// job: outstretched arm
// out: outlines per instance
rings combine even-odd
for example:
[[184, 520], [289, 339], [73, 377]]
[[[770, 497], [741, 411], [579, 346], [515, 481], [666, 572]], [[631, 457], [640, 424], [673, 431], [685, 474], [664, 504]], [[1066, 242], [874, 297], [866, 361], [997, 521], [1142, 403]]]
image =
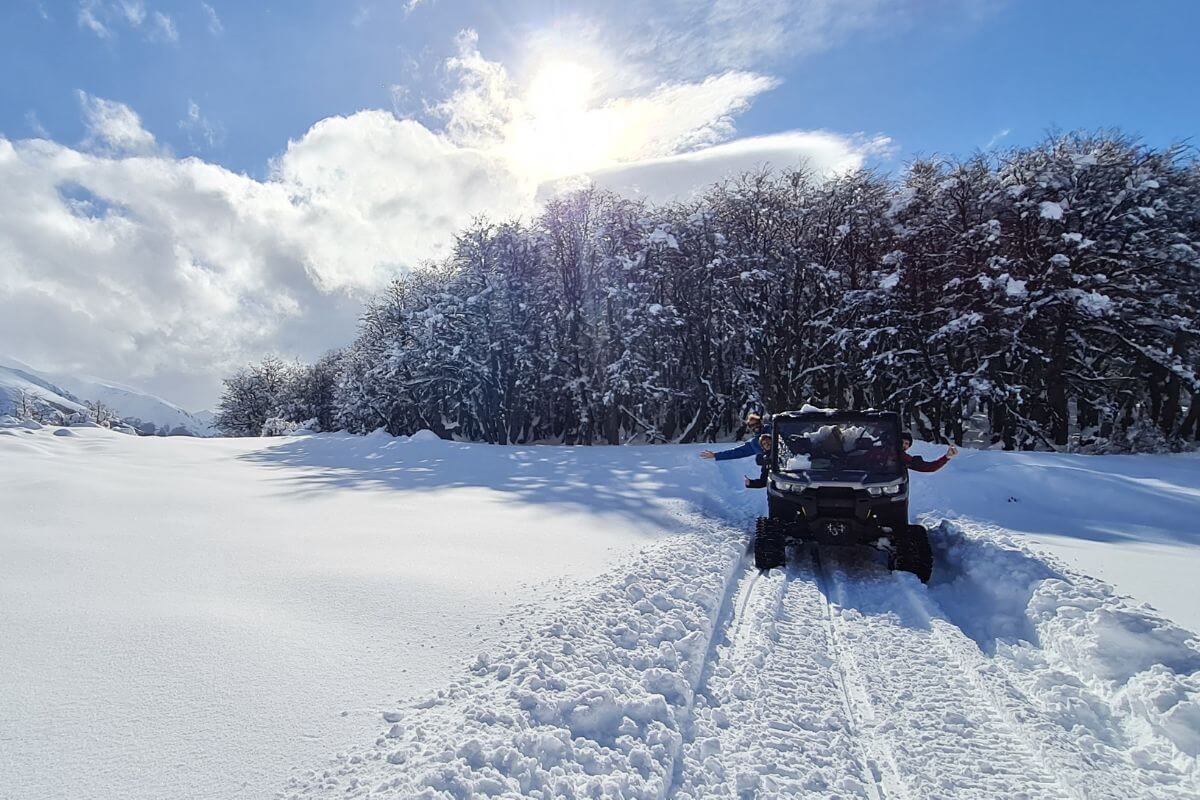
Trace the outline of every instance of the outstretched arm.
[[714, 459], [720, 461], [737, 459], [755, 456], [759, 453], [755, 445], [754, 439], [750, 439], [735, 448], [714, 453]]
[[909, 470], [924, 473], [930, 473], [938, 471], [948, 463], [948, 457], [945, 455], [931, 462], [924, 459], [918, 456], [912, 456], [908, 461], [906, 466]]
[[938, 471], [948, 463], [950, 459], [957, 455], [958, 451], [954, 445], [950, 445], [946, 453], [941, 457], [931, 462], [924, 459], [918, 456], [913, 456], [909, 457], [906, 466], [911, 470], [924, 473], [930, 473]]

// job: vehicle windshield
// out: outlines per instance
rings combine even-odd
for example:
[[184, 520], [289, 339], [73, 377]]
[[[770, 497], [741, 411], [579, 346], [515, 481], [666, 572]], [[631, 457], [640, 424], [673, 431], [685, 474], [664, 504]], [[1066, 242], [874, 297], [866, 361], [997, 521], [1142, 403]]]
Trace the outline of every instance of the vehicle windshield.
[[830, 423], [822, 421], [780, 420], [775, 425], [778, 441], [776, 469], [780, 472], [804, 475], [813, 479], [861, 481], [887, 480], [899, 477], [901, 470], [894, 423], [877, 420], [867, 420], [848, 423]]

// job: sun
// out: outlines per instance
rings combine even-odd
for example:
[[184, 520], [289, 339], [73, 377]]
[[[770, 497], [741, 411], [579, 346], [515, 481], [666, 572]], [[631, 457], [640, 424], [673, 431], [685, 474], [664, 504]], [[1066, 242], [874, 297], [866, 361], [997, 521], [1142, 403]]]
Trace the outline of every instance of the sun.
[[542, 180], [578, 175], [611, 163], [611, 139], [603, 131], [603, 115], [596, 96], [597, 73], [580, 63], [565, 59], [550, 59], [539, 65], [520, 96], [522, 112], [513, 129], [509, 147], [510, 153], [526, 173]]
[[540, 67], [530, 82], [525, 98], [526, 106], [535, 118], [550, 119], [557, 117], [569, 117], [586, 111], [592, 98], [595, 76], [589, 69], [577, 63], [556, 60], [548, 62]]

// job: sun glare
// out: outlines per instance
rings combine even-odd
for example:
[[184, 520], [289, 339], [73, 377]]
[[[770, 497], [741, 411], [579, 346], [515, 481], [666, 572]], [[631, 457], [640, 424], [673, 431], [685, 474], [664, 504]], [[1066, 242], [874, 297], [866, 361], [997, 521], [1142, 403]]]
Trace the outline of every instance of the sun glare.
[[527, 94], [526, 102], [532, 114], [541, 118], [582, 113], [587, 109], [593, 90], [594, 75], [587, 68], [575, 63], [555, 60], [541, 67], [531, 82]]
[[515, 126], [510, 144], [510, 154], [519, 162], [526, 173], [542, 180], [575, 175], [610, 164], [612, 159], [612, 137], [603, 131], [602, 115], [596, 105], [596, 74], [584, 65], [568, 60], [553, 59], [545, 62], [536, 70], [522, 97], [525, 112]]

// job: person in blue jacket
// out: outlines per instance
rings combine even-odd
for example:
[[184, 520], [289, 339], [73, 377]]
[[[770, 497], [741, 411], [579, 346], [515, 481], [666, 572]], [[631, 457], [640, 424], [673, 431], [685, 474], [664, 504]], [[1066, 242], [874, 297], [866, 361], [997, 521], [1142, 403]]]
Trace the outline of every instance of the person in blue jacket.
[[759, 438], [764, 434], [770, 434], [770, 425], [764, 426], [762, 418], [759, 414], [751, 413], [746, 418], [745, 425], [749, 438], [739, 446], [731, 449], [718, 452], [710, 450], [705, 450], [700, 453], [700, 458], [720, 461], [762, 456], [763, 452], [763, 447]]

